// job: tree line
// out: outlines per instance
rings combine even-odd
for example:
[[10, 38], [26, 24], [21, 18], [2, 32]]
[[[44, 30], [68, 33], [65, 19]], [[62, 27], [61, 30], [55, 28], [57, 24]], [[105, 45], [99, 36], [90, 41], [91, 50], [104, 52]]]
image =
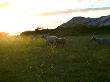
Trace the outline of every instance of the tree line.
[[33, 31], [25, 31], [20, 34], [21, 35], [39, 35], [44, 34], [57, 35], [61, 36], [76, 35], [82, 35], [94, 33], [96, 34], [105, 33], [110, 33], [110, 25], [102, 26], [93, 26], [87, 25], [79, 24], [73, 27], [73, 26], [64, 27], [66, 26], [59, 26], [55, 29], [46, 29], [39, 27], [37, 28]]

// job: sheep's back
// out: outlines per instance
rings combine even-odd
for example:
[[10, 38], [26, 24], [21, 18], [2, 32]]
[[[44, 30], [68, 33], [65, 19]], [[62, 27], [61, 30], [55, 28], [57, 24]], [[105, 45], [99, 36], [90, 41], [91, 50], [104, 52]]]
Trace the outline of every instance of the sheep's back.
[[47, 36], [46, 39], [47, 42], [56, 42], [57, 37], [55, 36]]

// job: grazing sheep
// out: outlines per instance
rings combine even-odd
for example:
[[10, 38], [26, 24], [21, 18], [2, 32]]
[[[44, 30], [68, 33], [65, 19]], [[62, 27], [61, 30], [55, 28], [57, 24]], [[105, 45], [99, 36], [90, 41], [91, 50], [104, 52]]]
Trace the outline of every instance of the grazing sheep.
[[99, 44], [109, 44], [110, 46], [110, 39], [98, 38], [97, 38], [93, 36], [92, 39], [93, 40]]
[[43, 36], [45, 35], [41, 36], [45, 39], [47, 44], [50, 45], [56, 45], [56, 42], [58, 38], [55, 36], [45, 36], [47, 35]]
[[59, 46], [63, 47], [65, 45], [66, 41], [66, 39], [64, 38], [59, 38], [56, 36], [49, 36], [43, 35], [42, 38], [44, 38], [46, 40], [46, 44], [49, 45], [53, 45], [57, 47], [61, 47]]

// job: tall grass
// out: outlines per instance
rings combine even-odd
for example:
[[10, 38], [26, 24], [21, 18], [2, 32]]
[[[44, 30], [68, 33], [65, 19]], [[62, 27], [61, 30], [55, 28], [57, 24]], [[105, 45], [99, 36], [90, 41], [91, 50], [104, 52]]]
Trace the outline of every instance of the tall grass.
[[109, 82], [110, 80], [110, 55], [110, 46], [108, 45], [100, 45], [90, 40], [91, 36], [87, 35], [89, 36], [72, 36], [66, 37], [67, 40], [64, 48], [57, 48], [49, 46], [46, 46], [45, 41], [38, 36], [37, 35], [35, 39], [33, 39], [30, 37], [12, 37], [2, 38], [0, 41], [0, 82]]

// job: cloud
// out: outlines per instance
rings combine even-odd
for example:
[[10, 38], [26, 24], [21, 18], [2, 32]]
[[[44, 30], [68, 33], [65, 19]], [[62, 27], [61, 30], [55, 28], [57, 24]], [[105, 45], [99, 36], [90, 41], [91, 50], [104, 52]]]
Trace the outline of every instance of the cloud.
[[0, 9], [3, 8], [5, 8], [9, 6], [9, 3], [7, 2], [3, 3], [0, 3]]
[[78, 9], [70, 9], [63, 11], [58, 11], [48, 12], [36, 13], [32, 15], [37, 16], [49, 16], [62, 15], [75, 13], [82, 12], [97, 11], [104, 11], [102, 10], [106, 11], [104, 10], [110, 10], [110, 7], [104, 7], [100, 8], [92, 8]]

